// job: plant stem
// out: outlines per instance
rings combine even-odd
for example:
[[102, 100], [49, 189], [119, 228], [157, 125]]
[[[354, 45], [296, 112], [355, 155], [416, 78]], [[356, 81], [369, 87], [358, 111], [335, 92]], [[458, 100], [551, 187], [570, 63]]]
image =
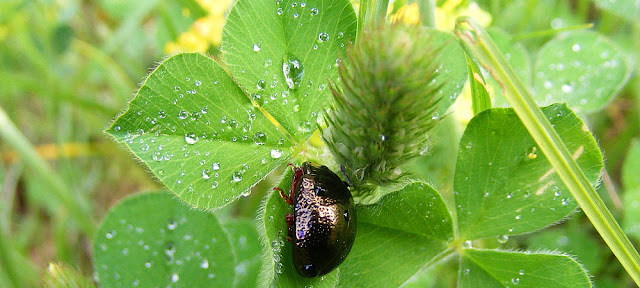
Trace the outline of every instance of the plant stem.
[[420, 14], [420, 18], [423, 26], [435, 28], [436, 24], [435, 13], [435, 6], [436, 8], [435, 0], [411, 0], [410, 2], [417, 2], [418, 4]]
[[358, 16], [358, 20], [357, 37], [361, 36], [364, 27], [371, 27], [383, 22], [386, 17], [388, 8], [389, 0], [362, 0], [360, 4]]
[[637, 285], [640, 285], [640, 257], [628, 239], [578, 165], [554, 129], [545, 117], [532, 96], [513, 70], [490, 37], [479, 25], [469, 18], [464, 18], [457, 21], [455, 32], [457, 36], [479, 61], [493, 76], [500, 84], [504, 90], [505, 97], [562, 180], [601, 236], [633, 279]]
[[4, 139], [9, 146], [13, 147], [22, 158], [27, 166], [30, 168], [48, 184], [53, 194], [78, 224], [84, 232], [91, 236], [95, 228], [89, 209], [89, 205], [84, 201], [73, 193], [72, 191], [38, 154], [34, 148], [9, 118], [4, 110], [0, 106], [0, 137]]

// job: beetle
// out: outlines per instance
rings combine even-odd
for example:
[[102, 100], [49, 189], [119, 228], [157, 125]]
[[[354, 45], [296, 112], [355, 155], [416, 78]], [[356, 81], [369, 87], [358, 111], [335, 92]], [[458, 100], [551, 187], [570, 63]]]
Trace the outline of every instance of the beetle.
[[348, 188], [348, 184], [342, 181], [338, 176], [325, 166], [305, 161], [299, 168], [289, 163], [293, 168], [292, 186], [289, 195], [285, 195], [284, 191], [276, 186], [274, 190], [280, 191], [280, 196], [285, 199], [286, 203], [293, 206], [294, 214], [288, 213], [285, 218], [288, 229], [287, 241], [292, 242], [293, 261], [295, 268], [301, 276], [309, 278], [321, 276], [330, 272], [343, 262], [350, 251], [356, 237], [356, 214], [354, 200]]

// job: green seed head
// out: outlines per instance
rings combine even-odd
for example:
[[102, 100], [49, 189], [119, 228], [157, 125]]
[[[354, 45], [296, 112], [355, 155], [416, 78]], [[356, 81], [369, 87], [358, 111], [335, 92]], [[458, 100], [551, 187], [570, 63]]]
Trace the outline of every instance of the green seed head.
[[400, 166], [425, 151], [428, 140], [428, 133], [437, 120], [433, 115], [438, 102], [437, 92], [439, 88], [435, 81], [438, 64], [434, 60], [439, 48], [434, 47], [427, 31], [421, 27], [410, 27], [395, 25], [384, 25], [363, 33], [355, 44], [348, 49], [344, 63], [339, 68], [340, 83], [331, 86], [336, 106], [324, 116], [329, 128], [324, 129], [322, 136], [338, 163], [344, 166], [347, 175], [355, 187], [355, 194], [361, 194], [374, 189], [379, 186], [395, 183], [404, 175]]

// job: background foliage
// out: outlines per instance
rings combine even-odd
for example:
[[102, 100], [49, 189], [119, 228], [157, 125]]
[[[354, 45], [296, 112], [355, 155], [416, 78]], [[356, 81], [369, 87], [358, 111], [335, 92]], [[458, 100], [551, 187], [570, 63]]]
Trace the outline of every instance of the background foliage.
[[[117, 251], [111, 255], [150, 254], [139, 259], [139, 265], [164, 263], [169, 255], [175, 257], [168, 267], [180, 260], [217, 281], [232, 279], [237, 287], [253, 286], [258, 280], [262, 257], [257, 227], [271, 220], [279, 225], [287, 207], [272, 193], [257, 224], [260, 202], [281, 179], [265, 177], [270, 170], [282, 175], [282, 163], [294, 151], [285, 149], [269, 119], [254, 119], [248, 139], [261, 156], [246, 155], [258, 162], [221, 166], [219, 173], [232, 180], [239, 170], [243, 183], [265, 179], [242, 196], [246, 187], [238, 188], [227, 198], [239, 198], [229, 206], [226, 200], [213, 206], [226, 206], [212, 214], [189, 209], [177, 211], [159, 208], [177, 200], [162, 193], [136, 195], [115, 206], [126, 195], [163, 188], [178, 184], [181, 172], [163, 178], [172, 166], [146, 168], [102, 133], [105, 125], [124, 108], [151, 67], [172, 52], [205, 52], [215, 58], [229, 52], [241, 62], [258, 49], [264, 55], [277, 52], [272, 41], [290, 48], [299, 60], [310, 47], [296, 47], [305, 41], [265, 38], [260, 26], [234, 27], [238, 31], [251, 31], [256, 38], [229, 39], [238, 32], [222, 35], [222, 27], [231, 1], [148, 0], [132, 5], [130, 1], [35, 1], [13, 0], [0, 2], [0, 192], [0, 287], [57, 286], [52, 278], [87, 283], [95, 274], [105, 288], [112, 281], [134, 284], [137, 279], [111, 273], [103, 277], [99, 257], [103, 247]], [[533, 90], [540, 106], [563, 101], [583, 119], [606, 159], [605, 173], [597, 190], [637, 246], [640, 242], [639, 192], [637, 172], [640, 167], [640, 55], [640, 10], [635, 1], [463, 1], [440, 1], [436, 13], [437, 27], [449, 32], [456, 16], [470, 15], [484, 21], [514, 68]], [[492, 248], [539, 251], [558, 250], [572, 255], [586, 267], [597, 287], [633, 287], [631, 280], [580, 211], [556, 226], [524, 235], [508, 235], [521, 215], [502, 215], [504, 229], [485, 236], [471, 229], [461, 229], [471, 241], [460, 267], [451, 263], [407, 275], [409, 268], [386, 267], [395, 271], [384, 280], [375, 275], [329, 275], [322, 282], [342, 285], [380, 281], [391, 283], [411, 276], [404, 286], [455, 287], [459, 272], [490, 281], [526, 284], [526, 276], [497, 279], [476, 266], [500, 267]], [[453, 165], [472, 154], [479, 143], [498, 139], [476, 139], [473, 132], [495, 116], [472, 120], [463, 137], [464, 128], [471, 117], [467, 92], [462, 94], [448, 115], [435, 128], [429, 153], [413, 162], [410, 170], [436, 187], [441, 197], [431, 187], [413, 184], [402, 191], [404, 199], [435, 195], [434, 206], [463, 212], [470, 207], [457, 206], [462, 191], [452, 187], [468, 176]], [[412, 229], [423, 225], [393, 214], [403, 225], [403, 237], [377, 258], [366, 254], [367, 249], [380, 249], [380, 239], [393, 239], [394, 232], [378, 216], [390, 205], [419, 213], [426, 212], [394, 198], [383, 198], [375, 206], [359, 209], [361, 248], [356, 247], [340, 270], [383, 267], [385, 257], [401, 257], [408, 267], [418, 267], [449, 239], [450, 228], [435, 226], [436, 232]], [[177, 137], [131, 143], [130, 150], [146, 162], [181, 156], [164, 154], [173, 145], [179, 149], [188, 141], [189, 160], [202, 158], [208, 149], [198, 126], [181, 126]], [[168, 103], [193, 90], [196, 98], [213, 81], [242, 93], [221, 69], [211, 74], [211, 61], [197, 54], [177, 55], [199, 63], [191, 72], [198, 76], [169, 87]], [[239, 82], [249, 93], [263, 93], [261, 102], [277, 91], [280, 101], [289, 83], [260, 83], [261, 71], [248, 71], [230, 66], [233, 73], [244, 75]], [[185, 121], [193, 124], [192, 117], [209, 117], [203, 112], [215, 107], [194, 101], [175, 111], [157, 111], [140, 119], [153, 129], [152, 120], [187, 112]], [[316, 106], [298, 108], [304, 116], [278, 120], [292, 133], [290, 147], [313, 132], [306, 122]], [[200, 232], [220, 240], [211, 249], [233, 251], [216, 262], [192, 250]], [[218, 136], [242, 138], [244, 125], [252, 114], [230, 110], [226, 123], [216, 122], [239, 129]], [[523, 160], [520, 170], [542, 165], [534, 145], [528, 143], [512, 149]], [[205, 167], [187, 175], [210, 189], [214, 184], [214, 162], [207, 162]], [[546, 199], [558, 209], [554, 218], [525, 231], [529, 232], [558, 221], [568, 214], [563, 195]], [[149, 228], [139, 230], [145, 223], [122, 223], [131, 209], [150, 209]], [[135, 236], [151, 229], [168, 232], [146, 249]], [[339, 46], [338, 31], [329, 31], [330, 41], [317, 43], [322, 54], [335, 63], [330, 47]], [[482, 70], [495, 106], [504, 106], [499, 86]], [[152, 278], [162, 284], [190, 279], [169, 270]], [[426, 238], [434, 243], [415, 255], [402, 255], [393, 248], [424, 245]], [[323, 79], [315, 79], [311, 86], [301, 82], [290, 99], [319, 88]], [[494, 165], [497, 160], [488, 159], [492, 150], [479, 153], [469, 165]], [[573, 264], [550, 254], [532, 255], [557, 267]], [[280, 250], [278, 229], [265, 231], [267, 245]], [[180, 231], [182, 217], [198, 223], [208, 230]], [[288, 55], [273, 55], [271, 73], [279, 73]], [[559, 105], [547, 109], [558, 117], [576, 117]], [[516, 264], [522, 254], [504, 252], [500, 257]], [[307, 77], [319, 69], [332, 70], [309, 63], [303, 68]], [[281, 286], [301, 284], [283, 276], [274, 278]], [[496, 204], [520, 201], [506, 192]], [[473, 141], [470, 154], [457, 155], [457, 151]], [[268, 169], [256, 169], [263, 157], [271, 160]], [[157, 207], [141, 200], [157, 194]], [[393, 11], [400, 13], [406, 1], [395, 1]], [[225, 39], [239, 43], [217, 49]], [[527, 184], [540, 177], [532, 174], [530, 179], [514, 179]], [[593, 22], [594, 27], [587, 30], [574, 26]], [[193, 204], [202, 201], [199, 195], [185, 199]], [[132, 106], [149, 107], [141, 98]], [[571, 128], [583, 131], [579, 118]], [[287, 250], [278, 261], [287, 265]], [[529, 259], [527, 272], [538, 263]], [[596, 143], [590, 143], [585, 155], [593, 151]], [[494, 117], [513, 117], [504, 112]], [[487, 183], [509, 187], [510, 183]], [[600, 167], [590, 167], [595, 176]], [[428, 238], [435, 232], [441, 239]], [[152, 84], [152, 76], [144, 84]]]

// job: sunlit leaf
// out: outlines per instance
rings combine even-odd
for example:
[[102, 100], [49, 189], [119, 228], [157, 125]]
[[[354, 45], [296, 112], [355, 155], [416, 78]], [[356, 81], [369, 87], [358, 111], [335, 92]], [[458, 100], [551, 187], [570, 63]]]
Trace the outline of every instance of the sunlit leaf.
[[[520, 234], [537, 230], [561, 220], [576, 209], [577, 203], [513, 111], [505, 108], [494, 108], [479, 114], [471, 120], [461, 140], [455, 174], [454, 187], [460, 237], [464, 239], [474, 239], [502, 235]], [[591, 183], [595, 184], [600, 175], [603, 164], [603, 158], [594, 139], [585, 124], [563, 104], [556, 104], [542, 109]]]
[[473, 287], [565, 287], [569, 288], [580, 287], [591, 287], [591, 283], [588, 275], [581, 265], [569, 256], [555, 253], [538, 253], [486, 250], [466, 249], [462, 258], [459, 277], [458, 288]]
[[101, 225], [94, 241], [94, 267], [98, 281], [102, 287], [164, 287], [176, 285], [187, 287], [224, 287], [234, 282], [236, 261], [232, 245], [227, 234], [212, 213], [195, 210], [176, 199], [169, 192], [138, 194], [125, 199], [112, 209]]

